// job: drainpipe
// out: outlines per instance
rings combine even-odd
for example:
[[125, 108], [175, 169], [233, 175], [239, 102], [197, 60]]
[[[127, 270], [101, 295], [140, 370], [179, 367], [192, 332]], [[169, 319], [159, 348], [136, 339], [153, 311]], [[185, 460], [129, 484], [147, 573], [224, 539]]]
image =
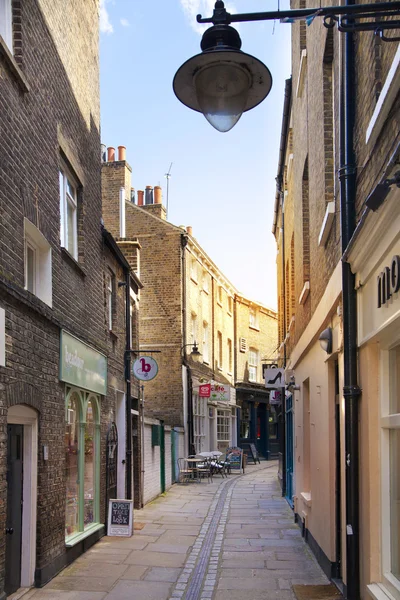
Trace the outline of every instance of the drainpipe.
[[[286, 350], [286, 341], [285, 343], [287, 329], [286, 300], [286, 283], [285, 260], [285, 239], [284, 216], [284, 193], [282, 185], [280, 181], [281, 211], [282, 233], [282, 273], [283, 295], [283, 323], [284, 327], [283, 329], [285, 337], [283, 351], [284, 349], [283, 367], [285, 370], [286, 366], [287, 357]], [[282, 422], [281, 441], [282, 467], [282, 497], [286, 496], [286, 390], [284, 385], [281, 389]]]
[[192, 372], [186, 357], [186, 348], [184, 347], [186, 343], [187, 324], [186, 305], [186, 268], [185, 251], [188, 241], [187, 235], [183, 234], [181, 236], [181, 246], [182, 250], [181, 254], [182, 266], [182, 319], [183, 323], [182, 332], [182, 345], [183, 355], [182, 362], [187, 371], [187, 420], [188, 442], [188, 455], [194, 454], [193, 419], [192, 387]]
[[126, 499], [132, 499], [132, 420], [131, 411], [132, 407], [131, 386], [131, 339], [132, 335], [131, 330], [130, 305], [130, 274], [129, 269], [125, 269], [125, 292], [126, 296], [125, 305], [126, 335], [126, 341], [125, 364], [126, 374], [125, 372], [126, 382], [126, 467]]
[[[343, 342], [344, 360], [344, 386], [343, 390], [345, 406], [345, 442], [346, 484], [346, 572], [347, 597], [351, 600], [360, 600], [359, 510], [359, 442], [358, 438], [359, 402], [360, 389], [357, 382], [357, 315], [355, 279], [348, 262], [342, 259]], [[346, 250], [355, 229], [356, 172], [354, 151], [355, 93], [354, 85], [355, 77], [354, 42], [352, 33], [344, 33], [344, 48], [342, 69], [340, 105], [340, 168], [339, 172], [341, 208], [342, 253]], [[355, 5], [354, 0], [347, 0], [346, 5]]]

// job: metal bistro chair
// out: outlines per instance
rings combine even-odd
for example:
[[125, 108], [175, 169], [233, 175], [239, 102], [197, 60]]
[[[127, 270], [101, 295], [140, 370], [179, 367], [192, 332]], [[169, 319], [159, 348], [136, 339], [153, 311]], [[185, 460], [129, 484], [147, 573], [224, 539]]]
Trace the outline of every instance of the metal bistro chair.
[[177, 459], [179, 472], [178, 479], [179, 483], [188, 483], [190, 479], [193, 474], [193, 469], [189, 468], [185, 458], [179, 458]]
[[211, 457], [202, 455], [202, 453], [195, 456], [199, 461], [196, 466], [197, 474], [199, 478], [207, 476], [208, 483], [212, 482], [212, 478], [213, 476], [211, 462]]
[[225, 465], [225, 461], [221, 461], [220, 457], [222, 456], [222, 452], [218, 451], [212, 451], [212, 461], [211, 459], [212, 470], [214, 474], [221, 474], [222, 478], [227, 476]]

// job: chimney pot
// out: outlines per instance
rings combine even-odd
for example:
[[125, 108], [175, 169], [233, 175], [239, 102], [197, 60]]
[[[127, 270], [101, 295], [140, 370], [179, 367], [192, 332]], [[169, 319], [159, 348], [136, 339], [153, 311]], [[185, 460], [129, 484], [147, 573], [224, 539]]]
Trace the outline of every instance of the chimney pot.
[[154, 204], [162, 204], [162, 188], [159, 186], [155, 186], [154, 189]]
[[115, 148], [111, 147], [108, 147], [107, 152], [108, 153], [107, 160], [109, 162], [114, 162], [115, 160]]
[[138, 190], [137, 193], [138, 202], [138, 206], [143, 206], [144, 204], [144, 191], [142, 190]]
[[187, 233], [191, 236], [193, 236], [193, 233], [192, 226], [187, 226], [186, 229]]
[[152, 186], [146, 186], [145, 193], [145, 205], [150, 205], [154, 203], [153, 198], [153, 190]]
[[126, 159], [126, 147], [124, 146], [118, 146], [118, 160], [121, 161], [125, 161]]

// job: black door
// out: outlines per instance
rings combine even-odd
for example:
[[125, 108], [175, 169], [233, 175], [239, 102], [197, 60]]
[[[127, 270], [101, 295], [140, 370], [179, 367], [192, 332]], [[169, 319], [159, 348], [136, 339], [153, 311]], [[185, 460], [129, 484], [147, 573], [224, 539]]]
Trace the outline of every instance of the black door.
[[5, 591], [8, 596], [20, 588], [21, 574], [21, 557], [22, 511], [23, 455], [23, 425], [7, 425], [8, 438], [7, 455], [7, 503], [6, 536]]

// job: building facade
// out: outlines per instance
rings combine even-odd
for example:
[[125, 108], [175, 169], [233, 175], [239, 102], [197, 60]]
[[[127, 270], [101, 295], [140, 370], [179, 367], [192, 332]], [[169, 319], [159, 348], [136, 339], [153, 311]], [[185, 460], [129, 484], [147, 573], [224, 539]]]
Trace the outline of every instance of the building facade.
[[[368, 32], [355, 33], [352, 48], [345, 47], [345, 36], [315, 20], [310, 28], [298, 21], [292, 27], [292, 78], [286, 86], [273, 230], [278, 245], [279, 363], [286, 369], [285, 427], [286, 443], [282, 464], [282, 486], [305, 536], [327, 575], [338, 583], [349, 597], [399, 598], [398, 507], [398, 367], [397, 286], [399, 198], [395, 180], [399, 162], [399, 42], [385, 43]], [[348, 96], [343, 96], [343, 82], [354, 59], [354, 63]], [[351, 137], [343, 137], [343, 118]], [[393, 184], [382, 185], [388, 178]]]
[[[126, 346], [125, 291], [117, 285], [126, 268], [102, 233], [101, 176], [99, 124], [98, 1], [69, 5], [41, 0], [7, 1], [0, 3], [0, 41], [2, 158], [0, 168], [0, 409], [2, 447], [0, 458], [0, 598], [5, 598], [20, 587], [41, 586], [105, 534], [108, 471], [107, 434], [119, 415], [118, 406], [126, 390], [124, 356]], [[109, 303], [109, 273], [115, 274], [111, 311]], [[119, 473], [118, 488], [125, 495], [124, 473]], [[119, 330], [110, 327], [109, 314]], [[127, 449], [121, 448], [123, 460]]]

